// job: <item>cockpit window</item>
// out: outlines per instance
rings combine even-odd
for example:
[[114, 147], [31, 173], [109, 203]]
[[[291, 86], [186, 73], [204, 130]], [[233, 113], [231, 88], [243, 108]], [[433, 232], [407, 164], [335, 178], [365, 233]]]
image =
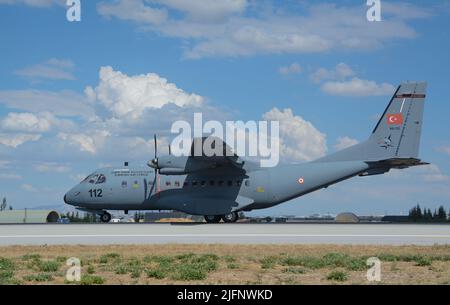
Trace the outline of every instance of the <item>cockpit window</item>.
[[106, 180], [106, 179], [105, 175], [101, 174], [98, 176], [97, 182], [96, 180], [96, 184], [100, 184], [105, 182]]
[[90, 175], [84, 179], [81, 183], [99, 184], [103, 183], [107, 180], [106, 179], [105, 175], [101, 174], [92, 174]]

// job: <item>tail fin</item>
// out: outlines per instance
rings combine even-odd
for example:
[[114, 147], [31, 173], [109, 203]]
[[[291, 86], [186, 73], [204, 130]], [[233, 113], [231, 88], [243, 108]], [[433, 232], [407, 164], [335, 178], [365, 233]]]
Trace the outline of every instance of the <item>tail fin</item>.
[[418, 161], [419, 148], [423, 117], [424, 104], [427, 84], [424, 82], [415, 82], [413, 83], [404, 83], [399, 86], [368, 140], [364, 142], [348, 148], [331, 155], [323, 158], [321, 161], [343, 161], [358, 160], [370, 162], [375, 162], [387, 160], [409, 159]]

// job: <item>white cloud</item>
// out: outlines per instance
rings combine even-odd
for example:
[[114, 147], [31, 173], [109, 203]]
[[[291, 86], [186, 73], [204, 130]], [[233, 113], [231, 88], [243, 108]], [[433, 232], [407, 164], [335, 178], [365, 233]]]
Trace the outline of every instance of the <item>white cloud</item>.
[[39, 81], [44, 79], [59, 80], [74, 80], [76, 79], [72, 72], [74, 68], [74, 64], [72, 61], [63, 59], [57, 59], [53, 58], [43, 63], [24, 68], [16, 71], [15, 74], [28, 78], [34, 81]]
[[22, 176], [19, 175], [14, 173], [0, 173], [0, 179], [7, 180], [18, 180], [22, 179]]
[[219, 1], [213, 0], [197, 0], [193, 1], [179, 0], [153, 0], [153, 1], [166, 6], [186, 13], [188, 19], [200, 22], [212, 22], [222, 21], [231, 15], [243, 13], [247, 5], [247, 0], [223, 0]]
[[94, 89], [88, 86], [85, 91], [91, 100], [97, 100], [107, 108], [116, 117], [130, 116], [133, 118], [139, 118], [146, 109], [159, 109], [168, 104], [174, 104], [180, 107], [189, 106], [200, 106], [204, 100], [201, 96], [192, 93], [190, 94], [180, 89], [174, 84], [154, 73], [143, 75], [129, 76], [113, 69], [109, 66], [100, 68], [100, 84]]
[[23, 184], [21, 185], [21, 189], [22, 189], [28, 192], [35, 192], [38, 190], [35, 187], [29, 184]]
[[34, 90], [5, 90], [0, 92], [0, 103], [10, 108], [36, 113], [41, 112], [49, 112], [54, 115], [65, 116], [80, 116], [86, 118], [92, 118], [95, 112], [92, 105], [85, 96], [69, 90], [63, 90], [58, 92]]
[[167, 16], [167, 11], [164, 9], [154, 8], [144, 4], [143, 0], [120, 0], [112, 3], [100, 2], [97, 6], [97, 10], [99, 14], [103, 16], [108, 18], [115, 17], [124, 20], [132, 21], [137, 23], [150, 24], [159, 24], [166, 20]]
[[358, 140], [351, 138], [347, 136], [343, 136], [345, 137], [340, 137], [338, 138], [336, 143], [334, 146], [336, 150], [342, 150], [346, 148], [350, 147], [359, 143]]
[[315, 71], [310, 77], [315, 83], [319, 83], [325, 80], [342, 80], [355, 75], [356, 74], [347, 64], [343, 63], [339, 63], [334, 69], [328, 70], [324, 68], [320, 68]]
[[35, 164], [33, 167], [36, 171], [41, 172], [61, 173], [64, 173], [70, 171], [71, 168], [69, 166], [52, 162], [42, 162], [44, 163]]
[[324, 83], [321, 87], [322, 90], [328, 94], [333, 95], [355, 97], [380, 96], [389, 95], [394, 93], [395, 87], [390, 84], [385, 83], [378, 84], [374, 81], [365, 80], [355, 77], [348, 81], [332, 81]]
[[66, 2], [66, 0], [0, 0], [0, 4], [7, 4], [12, 5], [21, 4], [36, 7], [49, 7], [55, 4], [62, 6], [64, 6]]
[[41, 137], [41, 135], [37, 134], [26, 134], [22, 133], [10, 134], [0, 133], [0, 144], [10, 147], [15, 148], [27, 142], [32, 141], [38, 141]]
[[55, 118], [49, 113], [34, 114], [32, 113], [9, 113], [6, 118], [0, 121], [0, 127], [4, 130], [20, 132], [39, 133], [45, 132], [49, 131], [51, 127], [51, 122]]
[[446, 154], [450, 156], [450, 146], [441, 146], [443, 147], [439, 147], [438, 150], [438, 151]]
[[291, 109], [285, 109], [282, 111], [277, 108], [274, 108], [262, 115], [264, 120], [273, 121], [279, 121], [280, 127], [280, 156], [295, 161], [310, 161], [325, 155], [327, 150], [326, 143], [326, 135], [322, 133], [310, 122], [303, 119], [302, 117], [294, 115]]
[[429, 164], [431, 165], [427, 165], [420, 168], [421, 172], [422, 172], [424, 181], [431, 182], [444, 182], [449, 180], [449, 176], [448, 176], [443, 173], [442, 172], [438, 166], [434, 164]]
[[297, 63], [293, 63], [287, 66], [284, 66], [279, 68], [279, 73], [283, 75], [296, 74], [298, 74], [302, 72], [302, 67]]
[[[264, 1], [251, 1], [227, 0], [221, 1], [203, 0], [189, 2], [181, 0], [155, 0], [151, 1], [137, 0], [120, 0], [112, 4], [102, 2], [98, 7], [98, 12], [108, 18], [112, 17], [135, 22], [141, 29], [168, 36], [182, 39], [186, 58], [196, 58], [218, 56], [241, 56], [257, 54], [302, 53], [314, 53], [335, 50], [370, 50], [383, 47], [387, 42], [415, 38], [418, 34], [408, 23], [411, 19], [426, 18], [431, 14], [423, 14], [424, 8], [413, 5], [404, 5], [400, 3], [391, 3], [388, 7], [389, 14], [383, 15], [383, 22], [371, 23], [366, 20], [366, 5], [349, 6], [330, 4], [297, 4], [302, 8], [297, 10], [289, 10], [280, 5], [269, 5]], [[399, 14], [407, 7], [407, 14]]]
[[96, 154], [99, 148], [102, 148], [107, 138], [111, 135], [108, 131], [104, 130], [100, 130], [98, 131], [94, 131], [88, 134], [84, 133], [75, 133], [71, 134], [65, 133], [59, 133], [58, 136], [59, 139], [67, 142], [71, 146], [79, 148], [80, 151], [87, 152], [91, 154]]

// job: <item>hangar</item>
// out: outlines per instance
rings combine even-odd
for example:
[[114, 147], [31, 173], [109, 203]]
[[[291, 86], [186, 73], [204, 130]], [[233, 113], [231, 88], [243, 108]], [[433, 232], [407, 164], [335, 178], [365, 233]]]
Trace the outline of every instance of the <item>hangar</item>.
[[51, 210], [30, 210], [24, 209], [26, 210], [22, 210], [2, 211], [0, 213], [0, 223], [55, 223], [59, 221], [60, 216], [58, 212]]

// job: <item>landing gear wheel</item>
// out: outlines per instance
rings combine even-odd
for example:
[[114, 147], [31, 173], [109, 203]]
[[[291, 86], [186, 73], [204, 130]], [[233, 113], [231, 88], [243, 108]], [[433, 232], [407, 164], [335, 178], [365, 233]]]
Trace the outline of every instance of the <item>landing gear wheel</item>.
[[233, 223], [237, 221], [239, 217], [237, 212], [233, 212], [222, 216], [223, 221], [226, 223]]
[[100, 217], [101, 221], [105, 223], [108, 223], [111, 219], [111, 214], [107, 213], [109, 212], [104, 212]]
[[222, 217], [218, 216], [205, 215], [204, 218], [207, 223], [219, 223], [221, 219], [221, 218]]

